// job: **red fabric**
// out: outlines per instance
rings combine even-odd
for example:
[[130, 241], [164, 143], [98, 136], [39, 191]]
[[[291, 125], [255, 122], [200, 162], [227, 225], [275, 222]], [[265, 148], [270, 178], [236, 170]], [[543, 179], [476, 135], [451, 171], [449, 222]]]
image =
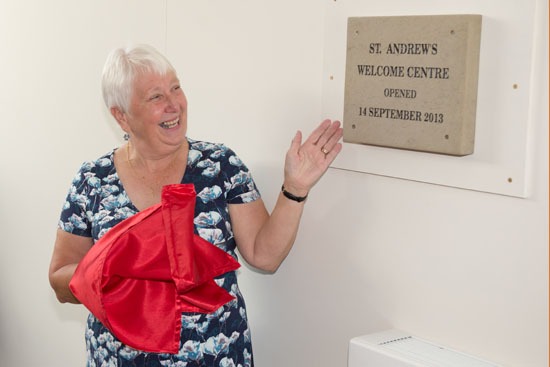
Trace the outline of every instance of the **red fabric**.
[[136, 349], [149, 352], [166, 353], [177, 353], [179, 348], [182, 312], [211, 313], [234, 298], [214, 282], [213, 278], [238, 268], [239, 264], [232, 256], [193, 233], [193, 220], [196, 196], [194, 186], [190, 184], [167, 185], [163, 189], [161, 203], [144, 210], [116, 225], [95, 243], [79, 264], [70, 283], [70, 288], [77, 299], [81, 302], [122, 342]]

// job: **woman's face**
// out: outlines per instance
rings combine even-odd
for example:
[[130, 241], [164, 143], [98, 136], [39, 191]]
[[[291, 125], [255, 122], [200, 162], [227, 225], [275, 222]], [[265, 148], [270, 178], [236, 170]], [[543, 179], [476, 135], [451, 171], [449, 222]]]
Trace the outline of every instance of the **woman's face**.
[[180, 146], [185, 139], [187, 127], [187, 101], [177, 76], [173, 73], [168, 73], [164, 76], [154, 73], [137, 74], [134, 84], [133, 94], [131, 98], [129, 109], [120, 122], [122, 129], [129, 133], [136, 145], [149, 150], [154, 154], [160, 154], [167, 153]]

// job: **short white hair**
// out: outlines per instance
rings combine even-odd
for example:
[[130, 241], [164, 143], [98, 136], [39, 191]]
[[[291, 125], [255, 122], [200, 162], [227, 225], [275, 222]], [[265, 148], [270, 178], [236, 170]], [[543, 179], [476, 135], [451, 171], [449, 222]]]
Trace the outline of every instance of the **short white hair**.
[[147, 45], [134, 45], [129, 47], [114, 49], [108, 56], [103, 69], [102, 80], [102, 91], [104, 100], [107, 108], [117, 107], [123, 112], [127, 112], [129, 107], [132, 96], [134, 81], [137, 74], [142, 73], [156, 73], [160, 75], [165, 75], [171, 72], [175, 73], [175, 70], [166, 57], [151, 46]]

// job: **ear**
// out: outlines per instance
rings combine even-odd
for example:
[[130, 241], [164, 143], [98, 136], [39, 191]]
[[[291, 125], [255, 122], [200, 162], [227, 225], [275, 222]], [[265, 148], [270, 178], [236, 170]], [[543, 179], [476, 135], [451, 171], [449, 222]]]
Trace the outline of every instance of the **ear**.
[[129, 132], [129, 126], [127, 122], [127, 118], [126, 113], [120, 110], [120, 108], [116, 107], [111, 107], [110, 110], [111, 113], [123, 131], [128, 132]]

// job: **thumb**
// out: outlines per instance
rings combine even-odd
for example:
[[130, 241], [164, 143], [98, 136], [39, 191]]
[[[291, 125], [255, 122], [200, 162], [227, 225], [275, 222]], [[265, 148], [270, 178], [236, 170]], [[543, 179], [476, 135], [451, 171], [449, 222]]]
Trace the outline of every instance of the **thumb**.
[[291, 142], [290, 151], [294, 153], [297, 153], [301, 145], [302, 141], [302, 134], [300, 130], [298, 130], [295, 135]]

